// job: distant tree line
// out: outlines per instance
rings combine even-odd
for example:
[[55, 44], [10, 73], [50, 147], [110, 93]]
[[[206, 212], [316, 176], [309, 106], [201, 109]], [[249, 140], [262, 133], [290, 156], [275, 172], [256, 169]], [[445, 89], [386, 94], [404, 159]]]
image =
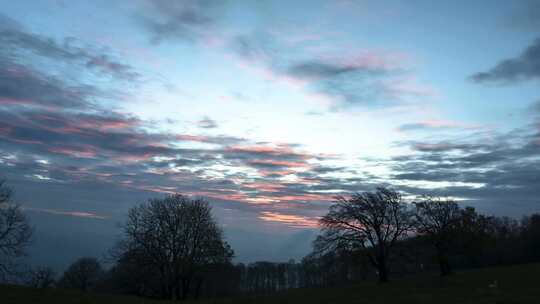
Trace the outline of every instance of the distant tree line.
[[193, 200], [180, 195], [171, 196], [162, 200], [154, 200], [131, 210], [125, 229], [126, 238], [120, 245], [114, 267], [102, 273], [101, 284], [94, 284], [97, 291], [112, 293], [124, 293], [147, 297], [182, 299], [188, 298], [229, 296], [243, 294], [269, 294], [293, 288], [337, 286], [363, 280], [387, 281], [392, 277], [406, 277], [421, 273], [437, 273], [443, 276], [450, 275], [457, 269], [521, 263], [540, 262], [540, 215], [536, 214], [524, 218], [520, 221], [511, 218], [481, 215], [472, 207], [462, 208], [456, 201], [426, 196], [415, 202], [405, 202], [397, 191], [387, 188], [379, 188], [373, 192], [356, 193], [349, 197], [337, 197], [327, 214], [321, 218], [321, 234], [314, 243], [313, 251], [299, 262], [291, 261], [285, 263], [263, 262], [232, 264], [232, 251], [222, 239], [221, 232], [213, 221], [208, 204], [202, 200]]
[[[131, 209], [123, 228], [123, 237], [111, 251], [104, 267], [103, 262], [91, 257], [80, 258], [67, 268], [59, 278], [51, 268], [39, 267], [26, 272], [25, 284], [37, 288], [59, 287], [89, 292], [127, 294], [151, 298], [181, 300], [190, 298], [230, 296], [245, 294], [269, 294], [294, 288], [338, 286], [364, 280], [388, 281], [392, 278], [403, 278], [421, 273], [431, 273], [446, 276], [460, 269], [510, 264], [540, 262], [540, 214], [535, 214], [519, 219], [483, 215], [471, 207], [462, 207], [454, 200], [425, 196], [413, 202], [404, 201], [400, 193], [389, 188], [381, 187], [372, 192], [355, 193], [348, 197], [338, 196], [330, 207], [328, 213], [320, 219], [321, 233], [314, 242], [313, 251], [299, 262], [293, 260], [283, 263], [261, 261], [247, 264], [232, 262], [234, 252], [225, 240], [207, 201], [177, 194], [160, 199], [152, 199]], [[0, 234], [0, 251], [5, 259], [21, 256], [31, 235], [31, 227], [18, 206], [10, 203], [11, 193], [0, 183], [0, 229], [7, 237]], [[10, 268], [5, 263], [0, 265], [0, 270]]]

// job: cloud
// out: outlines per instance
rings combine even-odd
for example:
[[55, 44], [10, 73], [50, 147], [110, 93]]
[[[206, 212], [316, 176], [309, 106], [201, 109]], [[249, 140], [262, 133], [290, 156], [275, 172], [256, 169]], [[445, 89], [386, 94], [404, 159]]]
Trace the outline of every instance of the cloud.
[[448, 141], [414, 143], [408, 143], [415, 153], [409, 155], [396, 157], [388, 164], [393, 173], [387, 181], [412, 194], [429, 194], [455, 197], [463, 200], [480, 208], [485, 212], [501, 214], [505, 213], [517, 216], [537, 210], [540, 191], [537, 186], [537, 182], [540, 177], [539, 171], [540, 165], [540, 140], [540, 132], [534, 124], [526, 128], [515, 130], [505, 134], [494, 135], [490, 134], [488, 138], [478, 137], [473, 139]]
[[412, 147], [414, 149], [421, 152], [446, 152], [455, 150], [468, 151], [476, 150], [485, 146], [478, 144], [461, 143], [449, 142], [425, 143], [420, 143], [414, 143]]
[[383, 103], [390, 104], [393, 99], [394, 93], [385, 81], [392, 77], [393, 73], [397, 73], [397, 71], [391, 71], [384, 68], [375, 66], [322, 62], [311, 61], [309, 62], [303, 62], [293, 65], [287, 72], [288, 76], [301, 80], [306, 80], [310, 81], [309, 85], [314, 90], [331, 97], [337, 98], [336, 106], [349, 105], [373, 105]]
[[[321, 181], [313, 177], [306, 179], [295, 175], [312, 168], [328, 173], [332, 170], [310, 163], [317, 160], [324, 160], [324, 156], [299, 151], [295, 144], [250, 143], [244, 139], [224, 136], [208, 136], [151, 132], [146, 122], [123, 113], [106, 111], [94, 103], [88, 112], [90, 100], [100, 97], [89, 91], [88, 96], [67, 94], [70, 88], [60, 81], [47, 81], [48, 86], [32, 86], [32, 90], [24, 89], [24, 99], [10, 90], [0, 91], [0, 100], [9, 100], [15, 102], [3, 102], [1, 106], [10, 110], [0, 112], [0, 138], [3, 148], [0, 154], [0, 164], [8, 178], [54, 184], [79, 184], [79, 188], [97, 182], [118, 185], [127, 189], [164, 193], [180, 192], [223, 200], [254, 204], [265, 202], [296, 204], [301, 202], [326, 200], [326, 196], [310, 191], [311, 187]], [[35, 71], [25, 67], [26, 73], [18, 74], [17, 82], [34, 83]], [[179, 148], [177, 144], [190, 142], [212, 144], [207, 149]], [[47, 94], [53, 97], [39, 102]], [[47, 75], [40, 75], [38, 79], [47, 79]], [[279, 179], [289, 177], [287, 181]], [[66, 96], [65, 100], [57, 97]]]
[[[185, 154], [190, 157], [197, 150], [176, 148], [171, 143], [193, 140], [193, 136], [188, 136], [179, 134], [151, 133], [142, 130], [146, 123], [138, 119], [121, 113], [97, 112], [93, 114], [70, 113], [42, 110], [40, 111], [25, 111], [19, 114], [6, 112], [0, 113], [3, 128], [0, 134], [0, 138], [5, 144], [18, 145], [25, 142], [35, 153], [59, 154], [72, 158], [88, 158], [122, 162], [139, 161], [147, 161], [157, 156], [166, 157]], [[196, 140], [211, 143], [225, 143], [231, 141], [238, 143], [239, 139], [207, 136]]]
[[[182, 193], [205, 196], [213, 200], [225, 202], [232, 208], [251, 212], [261, 220], [304, 227], [310, 227], [310, 220], [325, 212], [327, 205], [335, 194], [372, 189], [376, 183], [397, 183], [401, 189], [410, 193], [421, 193], [429, 191], [483, 201], [493, 198], [492, 192], [500, 195], [495, 201], [510, 197], [508, 193], [500, 194], [501, 189], [521, 189], [520, 195], [513, 194], [530, 204], [536, 194], [533, 185], [538, 164], [533, 158], [538, 154], [538, 132], [521, 133], [517, 136], [505, 136], [523, 142], [517, 147], [515, 143], [472, 141], [406, 142], [415, 155], [389, 161], [396, 173], [387, 178], [373, 176], [346, 168], [322, 164], [333, 157], [304, 151], [300, 145], [281, 143], [254, 143], [242, 138], [191, 134], [179, 134], [153, 130], [147, 122], [127, 114], [104, 109], [99, 102], [103, 97], [99, 88], [64, 83], [56, 78], [27, 66], [3, 58], [0, 62], [0, 107], [5, 110], [0, 112], [0, 165], [6, 177], [24, 185], [46, 184], [55, 187], [87, 189], [111, 187], [112, 191], [130, 191], [146, 193]], [[341, 69], [304, 69], [301, 76], [319, 80], [339, 77], [365, 69], [387, 69], [392, 68], [366, 60], [363, 64], [344, 61], [335, 61]], [[453, 122], [437, 122], [429, 121], [413, 127], [439, 128], [459, 125]], [[188, 148], [180, 146], [195, 142], [205, 148]], [[424, 182], [436, 186], [423, 187]], [[72, 216], [92, 216], [83, 213]]]
[[78, 211], [64, 211], [49, 209], [35, 208], [27, 207], [22, 208], [27, 211], [46, 213], [56, 215], [84, 218], [95, 219], [105, 220], [107, 217], [90, 212]]
[[256, 168], [274, 170], [279, 170], [298, 167], [309, 167], [308, 163], [302, 162], [298, 162], [280, 161], [270, 160], [266, 159], [268, 160], [257, 160], [249, 161], [248, 164]]
[[241, 34], [232, 36], [217, 25], [221, 11], [226, 4], [217, 4], [213, 1], [195, 0], [173, 2], [162, 0], [146, 1], [145, 11], [138, 16], [138, 20], [150, 34], [152, 42], [157, 43], [164, 41], [204, 41], [220, 40], [219, 47], [224, 46], [241, 60], [247, 62], [246, 67], [251, 70], [256, 69], [262, 72], [265, 76], [298, 86], [299, 85], [309, 93], [319, 94], [332, 101], [331, 110], [338, 110], [351, 106], [388, 106], [415, 101], [421, 98], [434, 96], [434, 90], [424, 85], [420, 85], [412, 72], [404, 68], [404, 55], [384, 50], [336, 51], [339, 55], [329, 58], [309, 51], [307, 58], [299, 58], [295, 50], [301, 48], [301, 41], [287, 38], [265, 29], [254, 30], [251, 34]]
[[204, 117], [204, 118], [198, 121], [198, 125], [200, 128], [209, 129], [213, 129], [218, 127], [218, 126], [215, 120], [213, 120], [208, 117]]
[[398, 63], [393, 61], [395, 59], [388, 57], [384, 57], [384, 54], [378, 54], [369, 52], [357, 57], [352, 57], [334, 61], [330, 61], [316, 60], [297, 63], [290, 67], [288, 73], [293, 76], [300, 78], [319, 79], [338, 76], [342, 74], [358, 72], [375, 75], [379, 75], [385, 72], [395, 71], [399, 69]]
[[318, 228], [318, 218], [310, 218], [296, 215], [279, 213], [277, 212], [273, 212], [263, 211], [258, 218], [264, 221], [271, 222], [281, 223], [293, 228]]
[[0, 22], [0, 54], [22, 56], [24, 52], [30, 52], [36, 55], [56, 60], [81, 64], [85, 67], [99, 72], [104, 75], [108, 75], [114, 78], [122, 80], [133, 81], [138, 80], [141, 76], [132, 66], [118, 61], [112, 58], [110, 54], [105, 53], [94, 50], [89, 47], [80, 46], [76, 39], [72, 38], [66, 38], [61, 44], [53, 39], [44, 36], [23, 31], [21, 26], [16, 23], [5, 23]]
[[304, 160], [313, 157], [309, 154], [306, 154], [294, 151], [293, 146], [286, 144], [276, 144], [272, 145], [238, 145], [229, 147], [224, 150], [226, 157], [233, 159], [241, 159], [245, 160], [256, 159], [269, 159], [289, 161]]
[[209, 34], [210, 29], [214, 26], [215, 15], [221, 8], [224, 4], [217, 1], [207, 0], [188, 0], [178, 1], [156, 0], [147, 0], [143, 9], [137, 17], [138, 21], [149, 34], [153, 43], [160, 43], [166, 40], [196, 41]]
[[261, 32], [250, 35], [239, 35], [230, 39], [228, 47], [241, 58], [251, 61], [271, 64], [271, 61], [275, 60], [280, 55], [277, 49], [277, 44], [274, 36], [264, 32]]
[[[112, 50], [98, 50], [73, 39], [57, 40], [24, 31], [16, 22], [9, 25], [0, 25], [2, 32], [0, 52], [0, 172], [21, 194], [27, 209], [37, 217], [55, 216], [64, 220], [118, 218], [134, 203], [139, 203], [150, 197], [178, 192], [208, 198], [218, 206], [248, 213], [252, 222], [261, 223], [260, 214], [286, 227], [309, 228], [314, 218], [324, 212], [331, 195], [322, 192], [327, 190], [337, 192], [354, 185], [355, 181], [347, 179], [347, 187], [340, 187], [341, 180], [327, 176], [336, 172], [337, 168], [320, 164], [327, 157], [303, 151], [301, 146], [291, 143], [262, 143], [226, 135], [210, 135], [178, 133], [159, 129], [156, 124], [117, 110], [118, 96], [124, 96], [126, 87], [120, 86], [111, 92], [110, 81], [95, 80], [94, 76], [111, 77], [115, 80], [140, 80], [143, 76], [127, 64], [116, 59]], [[150, 33], [159, 41], [166, 38], [185, 39], [180, 33], [184, 29], [194, 35], [200, 32], [204, 37], [214, 21], [187, 24], [189, 18], [178, 11], [154, 20], [148, 24], [159, 25]], [[196, 123], [203, 129], [218, 129], [218, 124], [207, 116]], [[157, 5], [183, 5], [163, 2]], [[168, 14], [165, 9], [160, 8], [162, 14]], [[176, 32], [162, 32], [166, 28]]]
[[430, 131], [441, 130], [456, 129], [460, 130], [465, 129], [477, 129], [481, 127], [475, 125], [467, 124], [455, 121], [443, 120], [427, 120], [424, 121], [413, 123], [404, 124], [398, 127], [398, 130], [403, 132], [410, 131]]
[[[360, 67], [352, 66], [336, 64], [332, 64], [321, 62], [303, 62], [305, 63], [300, 63], [291, 67], [289, 71], [290, 75], [300, 78], [315, 79], [320, 79], [330, 77], [338, 76], [342, 74], [350, 73], [362, 70], [368, 74], [371, 70]], [[374, 69], [372, 72], [377, 73]]]
[[[327, 200], [326, 196], [311, 191], [320, 181], [316, 176], [302, 177], [301, 173], [312, 168], [324, 174], [333, 170], [313, 163], [326, 157], [300, 151], [298, 145], [279, 143], [252, 143], [244, 139], [222, 135], [216, 136], [189, 134], [179, 134], [152, 131], [148, 123], [130, 115], [103, 109], [99, 104], [101, 98], [99, 89], [87, 88], [83, 94], [57, 79], [28, 67], [8, 62], [0, 71], [4, 80], [0, 92], [0, 107], [6, 110], [0, 112], [0, 141], [3, 148], [0, 152], [0, 165], [8, 178], [33, 183], [39, 182], [54, 185], [76, 184], [84, 188], [95, 182], [118, 186], [137, 191], [168, 193], [180, 192], [234, 202], [254, 204], [268, 202], [294, 204], [303, 202]], [[209, 145], [204, 148], [181, 148], [177, 145], [191, 142]]]
[[268, 32], [263, 31], [247, 35], [237, 36], [231, 40], [230, 48], [240, 59], [250, 62], [250, 67], [254, 64], [265, 69], [265, 73], [276, 79], [299, 86], [309, 92], [323, 95], [332, 101], [331, 110], [337, 110], [352, 106], [389, 106], [435, 95], [434, 91], [429, 87], [420, 85], [410, 70], [406, 68], [406, 56], [397, 52], [392, 52], [385, 50], [353, 50], [341, 51], [339, 56], [332, 56], [308, 53], [305, 58], [298, 58], [291, 50], [301, 46], [283, 44], [283, 40]]
[[494, 83], [507, 84], [527, 80], [531, 80], [540, 79], [540, 38], [537, 38], [534, 42], [523, 51], [518, 57], [504, 60], [498, 63], [496, 66], [485, 72], [476, 73], [469, 78], [476, 83]]
[[80, 109], [93, 107], [93, 103], [90, 97], [100, 94], [99, 90], [93, 87], [85, 85], [77, 86], [70, 86], [52, 76], [46, 75], [37, 71], [16, 63], [8, 61], [0, 57], [0, 105], [39, 106], [37, 107], [71, 109], [76, 108]]

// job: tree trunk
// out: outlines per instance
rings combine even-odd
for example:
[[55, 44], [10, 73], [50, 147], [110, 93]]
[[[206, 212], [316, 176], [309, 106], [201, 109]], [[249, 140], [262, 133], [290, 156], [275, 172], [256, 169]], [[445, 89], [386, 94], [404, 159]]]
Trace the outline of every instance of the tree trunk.
[[161, 298], [166, 299], [170, 299], [170, 295], [171, 296], [169, 292], [168, 284], [164, 268], [163, 266], [160, 266], [160, 280], [161, 294]]
[[182, 280], [182, 299], [184, 300], [188, 297], [189, 293], [190, 285], [190, 279], [186, 278]]
[[378, 258], [377, 256], [377, 268], [379, 280], [380, 283], [388, 282], [389, 278], [388, 273], [387, 261], [386, 256], [382, 255], [381, 254]]
[[198, 299], [200, 295], [200, 292], [202, 284], [202, 279], [198, 279], [197, 282], [195, 292], [195, 299]]
[[181, 293], [181, 289], [178, 282], [176, 284], [175, 282], [174, 300], [180, 300], [182, 298]]
[[447, 256], [444, 251], [445, 250], [439, 249], [437, 254], [440, 268], [440, 275], [443, 276], [447, 276], [451, 274], [453, 274], [452, 273], [449, 261]]
[[385, 266], [379, 267], [378, 271], [379, 281], [379, 282], [384, 283], [389, 281], [388, 274], [388, 269]]

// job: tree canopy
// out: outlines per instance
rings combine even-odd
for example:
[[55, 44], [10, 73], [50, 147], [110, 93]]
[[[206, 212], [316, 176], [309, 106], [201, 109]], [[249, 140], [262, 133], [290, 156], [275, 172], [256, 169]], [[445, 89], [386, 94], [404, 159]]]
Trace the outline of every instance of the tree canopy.
[[0, 279], [4, 279], [14, 271], [14, 260], [24, 255], [27, 246], [32, 236], [32, 229], [27, 218], [22, 211], [19, 205], [12, 203], [12, 197], [13, 193], [11, 189], [5, 185], [5, 181], [0, 181]]
[[388, 281], [388, 260], [390, 252], [397, 241], [406, 236], [413, 226], [413, 214], [407, 204], [403, 201], [400, 193], [388, 188], [380, 187], [374, 192], [355, 193], [349, 198], [341, 196], [337, 197], [335, 203], [331, 206], [329, 212], [320, 221], [323, 228], [323, 233], [315, 243], [322, 250], [339, 247], [353, 247], [365, 249], [369, 248], [368, 255], [370, 261], [377, 269], [380, 281]]
[[127, 221], [124, 226], [124, 238], [120, 245], [121, 251], [120, 258], [124, 263], [134, 263], [140, 267], [149, 266], [148, 268], [158, 272], [152, 275], [157, 276], [160, 283], [158, 294], [162, 297], [175, 299], [185, 298], [191, 293], [195, 293], [200, 283], [201, 278], [199, 275], [204, 267], [214, 264], [229, 263], [233, 255], [233, 251], [223, 238], [223, 234], [212, 215], [210, 205], [203, 199], [193, 199], [179, 194], [175, 194], [162, 199], [152, 199], [145, 203], [132, 208], [129, 212]]

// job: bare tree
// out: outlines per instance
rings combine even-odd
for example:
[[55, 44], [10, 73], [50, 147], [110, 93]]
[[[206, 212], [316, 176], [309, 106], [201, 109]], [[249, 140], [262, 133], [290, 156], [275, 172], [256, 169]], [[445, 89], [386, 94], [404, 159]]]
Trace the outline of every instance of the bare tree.
[[201, 284], [198, 274], [203, 267], [211, 264], [228, 263], [233, 255], [231, 248], [223, 239], [222, 233], [211, 213], [211, 207], [204, 199], [191, 199], [178, 193], [163, 199], [152, 199], [148, 203], [132, 208], [129, 213], [127, 222], [124, 228], [125, 238], [122, 243], [122, 257], [134, 257], [136, 263], [155, 269], [158, 273], [162, 297], [173, 299], [184, 299], [191, 293], [196, 292], [197, 287]]
[[320, 223], [323, 228], [323, 232], [314, 245], [322, 250], [340, 247], [361, 248], [365, 250], [371, 263], [377, 270], [380, 282], [387, 282], [389, 273], [388, 264], [391, 251], [397, 241], [407, 236], [412, 226], [412, 214], [399, 192], [379, 186], [375, 192], [354, 193], [349, 199], [342, 196], [337, 197], [335, 203], [331, 206], [328, 214], [321, 218]]
[[24, 255], [26, 247], [29, 243], [32, 233], [32, 229], [26, 217], [23, 213], [18, 205], [12, 203], [12, 190], [5, 186], [5, 181], [0, 181], [0, 279], [4, 279], [13, 272], [14, 260], [15, 259]]
[[427, 195], [422, 201], [415, 203], [416, 208], [416, 212], [415, 216], [417, 233], [421, 235], [426, 235], [431, 241], [435, 247], [437, 255], [437, 259], [440, 267], [440, 272], [441, 276], [445, 276], [451, 274], [451, 269], [448, 254], [451, 245], [452, 237], [456, 231], [456, 227], [459, 223], [461, 215], [460, 209], [457, 203], [452, 200], [443, 200], [439, 198], [435, 198]]
[[96, 258], [90, 257], [84, 257], [77, 260], [72, 264], [68, 268], [64, 273], [59, 282], [59, 286], [63, 288], [78, 289], [84, 292], [92, 290], [103, 275], [103, 270], [100, 263]]
[[40, 267], [31, 270], [29, 275], [29, 279], [27, 285], [34, 288], [49, 288], [54, 286], [56, 273], [52, 268], [48, 267]]

